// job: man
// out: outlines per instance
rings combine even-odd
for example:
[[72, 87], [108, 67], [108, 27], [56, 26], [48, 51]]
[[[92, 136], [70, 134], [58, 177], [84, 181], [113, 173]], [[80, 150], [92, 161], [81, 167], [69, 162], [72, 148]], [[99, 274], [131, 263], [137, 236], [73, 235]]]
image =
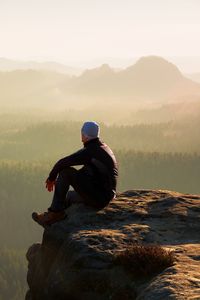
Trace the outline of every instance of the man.
[[[115, 198], [118, 173], [118, 166], [114, 154], [108, 146], [99, 139], [99, 134], [100, 130], [99, 126], [96, 122], [90, 121], [84, 123], [81, 130], [81, 136], [84, 147], [80, 150], [59, 160], [54, 166], [49, 175], [46, 181], [46, 187], [49, 192], [54, 191], [52, 203], [47, 212], [39, 214], [35, 212], [32, 215], [34, 220], [41, 225], [50, 225], [65, 218], [66, 203], [70, 204], [74, 199], [78, 202], [81, 202], [96, 209], [100, 209], [104, 207], [114, 198]], [[79, 171], [71, 166], [84, 165]], [[74, 191], [69, 191], [69, 186], [73, 187]]]

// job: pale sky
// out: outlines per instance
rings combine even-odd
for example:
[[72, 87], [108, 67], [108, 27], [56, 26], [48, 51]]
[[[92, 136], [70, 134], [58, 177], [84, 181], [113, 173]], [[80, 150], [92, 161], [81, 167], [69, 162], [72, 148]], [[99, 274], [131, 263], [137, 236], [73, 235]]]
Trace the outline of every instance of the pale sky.
[[77, 62], [99, 59], [106, 57], [124, 59], [146, 55], [175, 56], [200, 56], [200, 0], [0, 0], [0, 57], [25, 60], [29, 59], [46, 60], [54, 60], [73, 64]]

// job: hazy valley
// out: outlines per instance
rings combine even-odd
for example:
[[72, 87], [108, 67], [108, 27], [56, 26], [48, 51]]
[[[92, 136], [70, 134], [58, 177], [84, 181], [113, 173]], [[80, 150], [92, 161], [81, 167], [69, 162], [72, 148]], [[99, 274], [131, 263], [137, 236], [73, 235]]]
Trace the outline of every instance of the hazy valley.
[[0, 199], [1, 235], [2, 244], [1, 255], [1, 263], [4, 267], [0, 274], [1, 299], [10, 299], [21, 300], [26, 290], [24, 252], [29, 245], [40, 238], [42, 231], [31, 221], [31, 214], [33, 210], [44, 210], [48, 206], [52, 195], [46, 192], [44, 183], [53, 164], [60, 158], [69, 154], [82, 147], [80, 139], [80, 127], [85, 120], [91, 119], [100, 122], [102, 139], [112, 147], [119, 162], [120, 173], [118, 191], [122, 192], [127, 189], [165, 189], [174, 190], [185, 193], [200, 193], [199, 183], [200, 169], [200, 84], [185, 77], [176, 66], [159, 57], [142, 57], [134, 65], [122, 70], [115, 70], [106, 65], [94, 69], [86, 70], [81, 74], [77, 75], [71, 73], [51, 70], [30, 70], [0, 71], [0, 161], [1, 195]]

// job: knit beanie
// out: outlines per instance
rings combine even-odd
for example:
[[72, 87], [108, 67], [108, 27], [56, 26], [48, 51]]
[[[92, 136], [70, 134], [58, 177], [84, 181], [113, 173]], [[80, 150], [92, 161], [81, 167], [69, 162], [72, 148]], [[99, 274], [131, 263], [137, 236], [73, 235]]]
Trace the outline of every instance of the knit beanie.
[[100, 129], [99, 124], [95, 123], [97, 122], [92, 121], [88, 121], [84, 123], [81, 130], [81, 133], [89, 139], [93, 139], [99, 137]]

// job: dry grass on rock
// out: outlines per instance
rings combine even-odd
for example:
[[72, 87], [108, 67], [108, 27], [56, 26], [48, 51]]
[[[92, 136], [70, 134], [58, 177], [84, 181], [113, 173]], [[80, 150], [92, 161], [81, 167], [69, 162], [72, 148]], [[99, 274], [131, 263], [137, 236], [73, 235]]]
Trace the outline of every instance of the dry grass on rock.
[[175, 257], [173, 252], [165, 249], [160, 246], [156, 245], [144, 245], [134, 244], [129, 246], [126, 250], [122, 251], [115, 256], [115, 264], [121, 265], [135, 277], [139, 279], [143, 278], [150, 277], [161, 272], [168, 267], [172, 266], [175, 261]]

